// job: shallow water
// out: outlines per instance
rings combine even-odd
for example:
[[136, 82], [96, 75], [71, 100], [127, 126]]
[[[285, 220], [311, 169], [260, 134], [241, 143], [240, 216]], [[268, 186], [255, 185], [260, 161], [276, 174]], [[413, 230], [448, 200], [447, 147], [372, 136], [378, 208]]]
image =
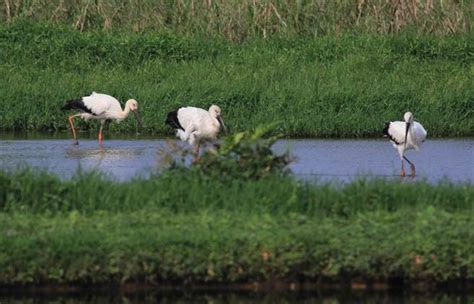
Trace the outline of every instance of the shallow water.
[[[63, 178], [70, 178], [79, 169], [87, 171], [96, 169], [118, 180], [128, 180], [137, 176], [146, 176], [160, 168], [162, 157], [159, 150], [169, 150], [169, 144], [177, 142], [174, 138], [170, 140], [158, 139], [121, 139], [105, 140], [104, 149], [100, 149], [95, 139], [83, 139], [78, 146], [71, 145], [71, 139], [28, 139], [19, 139], [13, 136], [2, 136], [0, 140], [0, 169], [14, 170], [26, 166], [51, 171]], [[294, 174], [301, 178], [309, 180], [323, 180], [348, 181], [361, 177], [378, 177], [392, 179], [399, 179], [400, 161], [397, 152], [388, 141], [383, 139], [371, 140], [364, 139], [350, 140], [296, 139], [294, 140], [282, 140], [273, 145], [276, 152], [288, 150], [295, 159], [290, 168]], [[433, 139], [426, 141], [419, 153], [413, 150], [407, 151], [407, 157], [417, 166], [417, 180], [425, 179], [433, 183], [446, 178], [454, 182], [474, 182], [474, 139]], [[405, 166], [408, 174], [410, 166]]]
[[[275, 150], [282, 151], [287, 147], [297, 159], [291, 167], [296, 174], [307, 179], [331, 179], [349, 181], [357, 177], [399, 178], [401, 162], [397, 151], [388, 140], [379, 139], [373, 140], [316, 140], [310, 139], [308, 140], [293, 140], [281, 141], [275, 144]], [[416, 180], [426, 179], [431, 182], [436, 182], [443, 179], [447, 179], [454, 182], [474, 182], [474, 139], [434, 139], [425, 142], [420, 151], [410, 150], [406, 152], [406, 157], [416, 165]], [[410, 173], [409, 165], [405, 163], [406, 174]]]

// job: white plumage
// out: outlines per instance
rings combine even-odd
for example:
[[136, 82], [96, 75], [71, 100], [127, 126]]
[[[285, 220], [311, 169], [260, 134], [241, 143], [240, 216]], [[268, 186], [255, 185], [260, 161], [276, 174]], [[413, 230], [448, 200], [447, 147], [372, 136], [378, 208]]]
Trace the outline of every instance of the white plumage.
[[115, 119], [118, 121], [120, 121], [126, 117], [121, 116], [122, 110], [121, 106], [118, 100], [110, 95], [93, 92], [90, 96], [81, 97], [85, 106], [91, 110], [93, 114], [84, 113], [83, 118], [86, 119], [90, 118], [103, 119]]
[[216, 105], [212, 105], [208, 111], [200, 108], [192, 107], [183, 107], [168, 113], [166, 121], [167, 124], [176, 129], [176, 135], [183, 141], [187, 142], [194, 147], [194, 160], [197, 160], [199, 156], [199, 147], [202, 142], [215, 139], [222, 128], [226, 129], [221, 117], [221, 111], [220, 107]]
[[411, 174], [414, 177], [416, 173], [414, 164], [405, 156], [406, 150], [412, 149], [419, 150], [427, 135], [426, 131], [422, 125], [414, 120], [412, 112], [406, 112], [404, 115], [404, 121], [387, 122], [383, 131], [384, 135], [389, 137], [393, 145], [398, 151], [401, 161], [401, 176], [405, 176], [404, 163], [404, 159], [410, 164]]
[[74, 144], [78, 144], [77, 136], [75, 131], [74, 122], [74, 117], [79, 117], [85, 120], [93, 119], [100, 120], [101, 124], [98, 136], [99, 144], [102, 145], [103, 141], [102, 131], [104, 125], [107, 120], [113, 120], [119, 122], [125, 119], [131, 111], [135, 114], [138, 124], [141, 125], [141, 119], [138, 110], [138, 104], [136, 100], [132, 99], [127, 101], [123, 111], [120, 104], [117, 99], [109, 95], [94, 92], [89, 96], [85, 96], [80, 98], [67, 101], [62, 108], [64, 110], [75, 110], [80, 112], [69, 116], [69, 120], [74, 139]]

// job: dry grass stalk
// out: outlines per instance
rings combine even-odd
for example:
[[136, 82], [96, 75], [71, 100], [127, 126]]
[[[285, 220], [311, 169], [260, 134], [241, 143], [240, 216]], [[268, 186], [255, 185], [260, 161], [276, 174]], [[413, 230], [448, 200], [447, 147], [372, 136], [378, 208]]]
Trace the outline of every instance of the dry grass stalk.
[[5, 6], [5, 11], [7, 22], [10, 22], [11, 20], [10, 2], [9, 0], [4, 0]]
[[249, 36], [267, 37], [274, 33], [307, 34], [333, 34], [341, 31], [357, 29], [361, 31], [386, 33], [400, 31], [411, 25], [419, 31], [441, 33], [457, 33], [469, 31], [473, 27], [468, 18], [469, 4], [463, 0], [340, 0], [326, 1], [312, 0], [301, 2], [285, 0], [244, 0], [236, 1], [214, 0], [133, 0], [125, 1], [103, 0], [78, 0], [73, 2], [64, 0], [4, 0], [4, 11], [0, 18], [7, 22], [17, 17], [29, 16], [36, 20], [50, 20], [72, 24], [77, 29], [99, 28], [108, 29], [114, 26], [129, 28], [135, 30], [171, 28], [183, 32], [203, 31], [211, 35], [221, 35], [233, 40], [240, 41]]

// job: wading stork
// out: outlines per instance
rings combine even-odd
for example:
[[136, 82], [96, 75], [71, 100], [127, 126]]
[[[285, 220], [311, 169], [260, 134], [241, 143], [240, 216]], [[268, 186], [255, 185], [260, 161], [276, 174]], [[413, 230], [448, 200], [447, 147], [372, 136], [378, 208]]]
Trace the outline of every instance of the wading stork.
[[124, 110], [123, 111], [120, 104], [117, 99], [109, 95], [92, 92], [91, 96], [85, 96], [80, 98], [67, 101], [65, 103], [62, 107], [62, 110], [74, 110], [80, 112], [69, 116], [69, 121], [74, 139], [74, 145], [78, 145], [77, 137], [74, 125], [74, 118], [79, 117], [87, 121], [91, 119], [100, 120], [101, 124], [98, 136], [99, 143], [102, 147], [103, 141], [102, 129], [107, 120], [114, 120], [117, 122], [123, 121], [129, 114], [131, 110], [134, 113], [138, 124], [141, 128], [141, 118], [138, 109], [138, 104], [136, 100], [131, 99], [126, 102]]
[[401, 171], [400, 176], [405, 177], [404, 160], [405, 160], [410, 164], [411, 174], [414, 177], [416, 173], [414, 164], [404, 155], [406, 150], [412, 149], [419, 150], [422, 143], [426, 140], [427, 133], [423, 126], [419, 123], [415, 121], [411, 112], [406, 112], [404, 115], [404, 121], [400, 121], [386, 122], [383, 132], [384, 136], [389, 137], [393, 145], [398, 151], [401, 161]]
[[193, 163], [199, 159], [199, 152], [200, 144], [206, 141], [211, 140], [216, 138], [221, 129], [227, 130], [221, 117], [221, 110], [219, 106], [215, 105], [211, 105], [209, 110], [193, 107], [181, 107], [174, 111], [168, 113], [165, 123], [176, 129], [176, 135], [183, 141], [187, 142], [194, 147], [193, 152]]

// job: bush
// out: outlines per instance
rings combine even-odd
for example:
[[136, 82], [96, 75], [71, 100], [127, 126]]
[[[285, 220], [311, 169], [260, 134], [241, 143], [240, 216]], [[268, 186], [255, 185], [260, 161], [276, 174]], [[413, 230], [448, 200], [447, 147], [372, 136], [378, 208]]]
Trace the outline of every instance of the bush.
[[190, 167], [186, 165], [186, 161], [189, 157], [190, 151], [174, 145], [170, 145], [171, 149], [164, 153], [163, 157], [166, 161], [165, 170], [178, 170], [191, 171], [196, 174], [204, 176], [217, 177], [221, 180], [246, 179], [260, 179], [269, 176], [283, 176], [289, 173], [288, 166], [292, 160], [288, 152], [279, 155], [275, 154], [271, 147], [280, 136], [268, 136], [273, 128], [274, 124], [263, 127], [258, 127], [253, 131], [248, 131], [240, 132], [227, 136], [219, 143], [212, 145], [212, 147], [206, 150], [200, 159], [194, 165]]

